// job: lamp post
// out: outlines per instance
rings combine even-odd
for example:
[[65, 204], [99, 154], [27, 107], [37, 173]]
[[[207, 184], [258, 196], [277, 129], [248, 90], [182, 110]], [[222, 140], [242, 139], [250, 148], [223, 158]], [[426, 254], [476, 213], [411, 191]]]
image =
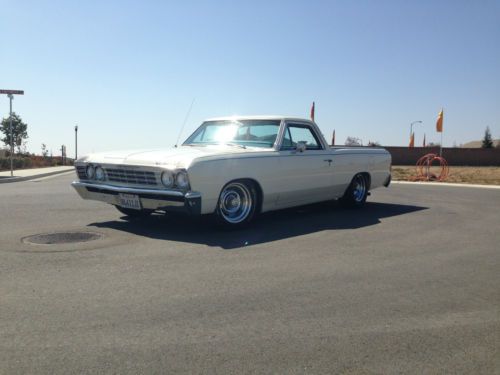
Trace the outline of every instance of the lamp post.
[[75, 131], [75, 162], [77, 159], [77, 145], [78, 145], [77, 141], [78, 129], [78, 125], [75, 125], [74, 129]]
[[413, 125], [418, 123], [422, 124], [423, 122], [419, 120], [415, 121], [413, 121], [410, 125], [410, 139], [412, 135], [413, 133]]
[[12, 105], [13, 95], [24, 95], [24, 91], [22, 90], [10, 90], [0, 89], [0, 94], [7, 94], [8, 97], [10, 101], [10, 118], [9, 123], [10, 130], [9, 128], [10, 138], [10, 161], [11, 177], [13, 177], [13, 156], [14, 146], [13, 139], [12, 118]]
[[10, 101], [9, 123], [10, 141], [10, 165], [11, 177], [13, 177], [13, 159], [14, 145], [13, 138], [12, 119], [12, 105], [13, 95], [9, 94], [7, 95]]

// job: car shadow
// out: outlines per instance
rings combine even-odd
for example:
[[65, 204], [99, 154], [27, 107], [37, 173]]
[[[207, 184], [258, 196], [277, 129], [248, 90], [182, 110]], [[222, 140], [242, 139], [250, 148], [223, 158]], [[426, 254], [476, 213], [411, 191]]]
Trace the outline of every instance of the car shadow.
[[124, 217], [120, 220], [115, 221], [97, 222], [88, 225], [100, 228], [107, 228], [155, 239], [201, 244], [230, 250], [252, 245], [270, 242], [327, 230], [341, 230], [361, 228], [379, 224], [381, 219], [412, 213], [429, 208], [409, 205], [369, 202], [360, 210], [345, 209], [335, 202], [327, 202], [266, 213], [258, 217], [248, 228], [233, 230], [219, 227], [209, 218], [204, 217], [197, 219], [179, 215], [157, 214], [140, 219], [128, 219]]

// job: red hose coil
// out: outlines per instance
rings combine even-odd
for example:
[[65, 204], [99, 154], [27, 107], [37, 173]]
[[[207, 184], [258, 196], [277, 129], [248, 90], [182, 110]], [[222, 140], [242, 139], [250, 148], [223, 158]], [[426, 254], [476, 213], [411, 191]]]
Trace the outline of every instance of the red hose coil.
[[[449, 174], [449, 167], [447, 161], [443, 158], [435, 154], [430, 153], [422, 157], [417, 161], [416, 166], [417, 175], [412, 177], [412, 181], [445, 181]], [[435, 162], [439, 163], [440, 171], [438, 174], [430, 172], [430, 169]]]

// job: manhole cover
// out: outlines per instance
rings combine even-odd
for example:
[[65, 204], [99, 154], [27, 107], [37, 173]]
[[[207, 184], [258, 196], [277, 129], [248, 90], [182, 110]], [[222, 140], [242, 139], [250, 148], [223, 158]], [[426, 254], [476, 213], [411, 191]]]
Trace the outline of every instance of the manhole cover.
[[96, 240], [102, 237], [102, 234], [97, 233], [93, 232], [57, 232], [59, 233], [38, 234], [23, 238], [22, 241], [26, 243], [45, 245], [58, 244], [64, 244], [86, 242]]

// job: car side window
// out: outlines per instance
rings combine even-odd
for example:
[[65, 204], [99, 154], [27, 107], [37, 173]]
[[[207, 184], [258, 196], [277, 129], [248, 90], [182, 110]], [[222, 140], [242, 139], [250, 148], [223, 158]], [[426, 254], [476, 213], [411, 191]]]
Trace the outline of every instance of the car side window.
[[285, 133], [282, 144], [282, 150], [292, 149], [296, 149], [298, 142], [305, 142], [307, 150], [318, 150], [322, 149], [321, 145], [319, 141], [314, 133], [310, 127], [306, 125], [296, 124], [288, 124]]
[[[286, 128], [288, 129], [286, 129], [282, 144], [282, 149], [290, 149], [294, 148], [291, 138], [289, 127]], [[296, 148], [296, 145], [295, 146]]]

